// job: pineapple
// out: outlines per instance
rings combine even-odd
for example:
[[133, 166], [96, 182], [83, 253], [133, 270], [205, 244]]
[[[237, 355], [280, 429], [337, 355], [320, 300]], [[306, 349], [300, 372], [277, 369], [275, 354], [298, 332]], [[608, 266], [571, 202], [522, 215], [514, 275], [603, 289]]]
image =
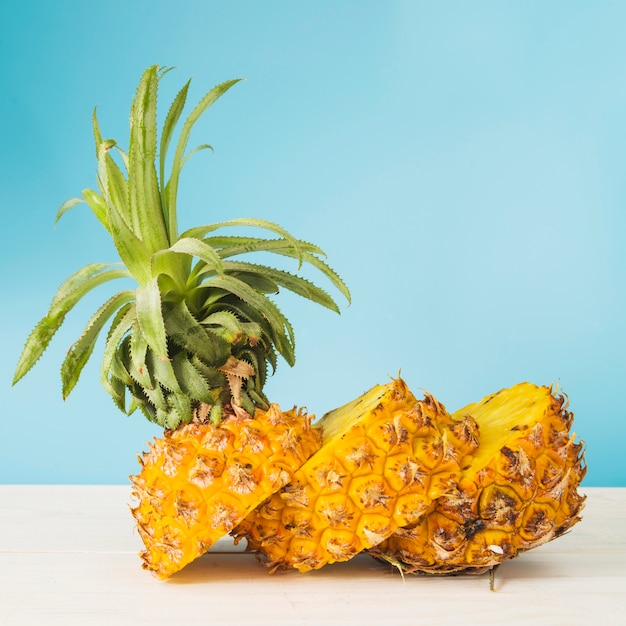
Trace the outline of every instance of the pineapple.
[[206, 552], [216, 540], [225, 535], [261, 501], [279, 489], [291, 479], [294, 470], [319, 448], [321, 440], [318, 430], [310, 427], [310, 417], [303, 410], [282, 412], [277, 405], [271, 405], [268, 411], [258, 410], [254, 417], [229, 415], [218, 424], [185, 424], [155, 440], [141, 461], [142, 472], [131, 478], [138, 504], [132, 511], [146, 548], [142, 555], [144, 568], [154, 572], [159, 578], [166, 578]]
[[232, 533], [237, 540], [246, 537], [249, 550], [255, 550], [265, 559], [271, 571], [292, 567], [302, 572], [320, 568], [325, 564], [348, 560], [363, 550], [377, 545], [400, 528], [417, 522], [430, 508], [433, 502], [447, 492], [452, 484], [460, 479], [461, 469], [478, 444], [476, 426], [472, 418], [464, 415], [453, 420], [443, 406], [428, 394], [419, 402], [399, 377], [387, 385], [378, 385], [354, 401], [325, 415], [319, 423], [323, 436], [323, 446], [297, 470], [291, 482], [250, 514]]
[[428, 513], [415, 523], [402, 528], [371, 551], [372, 555], [388, 560], [406, 571], [440, 574], [459, 572], [481, 573], [525, 551], [560, 536], [579, 521], [585, 498], [576, 491], [586, 471], [582, 444], [569, 434], [574, 416], [567, 410], [567, 400], [550, 387], [522, 383], [492, 395], [453, 414], [454, 420], [469, 414], [477, 421], [480, 432], [480, 444], [454, 488], [436, 500]]
[[[36, 363], [75, 304], [96, 287], [117, 279], [133, 281], [133, 288], [124, 288], [107, 299], [90, 318], [83, 332], [68, 351], [61, 368], [63, 398], [71, 394], [102, 330], [106, 327], [100, 382], [121, 411], [130, 414], [138, 409], [147, 419], [165, 428], [164, 438], [156, 441], [142, 459], [142, 471], [132, 479], [137, 502], [134, 511], [145, 546], [144, 565], [158, 576], [167, 577], [207, 549], [219, 534], [227, 533], [248, 511], [286, 483], [302, 462], [319, 446], [319, 434], [309, 426], [311, 418], [296, 410], [283, 414], [262, 392], [268, 373], [276, 370], [278, 354], [291, 366], [295, 361], [293, 328], [271, 298], [282, 287], [337, 312], [339, 306], [326, 291], [296, 273], [238, 259], [251, 253], [270, 253], [295, 260], [298, 269], [305, 264], [318, 269], [349, 302], [350, 294], [340, 277], [325, 263], [322, 249], [294, 237], [275, 223], [255, 218], [241, 218], [195, 227], [178, 234], [177, 197], [182, 168], [190, 156], [209, 145], [186, 150], [192, 129], [204, 112], [239, 80], [226, 81], [210, 90], [187, 116], [179, 132], [171, 162], [167, 151], [186, 103], [190, 80], [180, 89], [167, 112], [159, 138], [157, 128], [157, 91], [168, 68], [150, 67], [143, 73], [131, 106], [129, 151], [123, 151], [114, 139], [103, 139], [95, 110], [92, 117], [97, 163], [97, 190], [87, 189], [61, 206], [55, 220], [84, 201], [112, 239], [122, 263], [92, 263], [75, 272], [59, 288], [46, 315], [35, 326], [17, 363], [14, 384]], [[231, 235], [230, 227], [245, 227], [245, 234]]]

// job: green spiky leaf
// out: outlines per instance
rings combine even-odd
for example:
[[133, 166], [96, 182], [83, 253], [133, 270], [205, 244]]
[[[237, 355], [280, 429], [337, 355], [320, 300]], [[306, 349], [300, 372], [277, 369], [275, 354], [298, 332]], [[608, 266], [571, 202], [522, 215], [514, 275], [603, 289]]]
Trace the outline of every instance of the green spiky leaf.
[[128, 272], [123, 269], [109, 269], [112, 264], [95, 263], [83, 267], [63, 282], [54, 297], [48, 312], [37, 324], [29, 336], [19, 359], [14, 377], [13, 385], [19, 380], [34, 366], [48, 346], [52, 338], [63, 323], [66, 316], [81, 299], [94, 288], [108, 281], [129, 276]]
[[224, 268], [228, 273], [237, 272], [243, 272], [247, 274], [256, 275], [266, 280], [271, 280], [273, 284], [279, 285], [303, 297], [319, 304], [336, 312], [339, 312], [339, 308], [336, 303], [328, 293], [318, 287], [313, 283], [303, 278], [288, 272], [262, 265], [240, 262], [229, 261], [224, 263]]
[[[123, 400], [124, 394], [120, 395], [119, 386], [112, 383], [110, 376], [112, 372], [114, 359], [117, 351], [122, 341], [129, 333], [136, 318], [136, 311], [134, 302], [130, 302], [119, 309], [111, 324], [107, 337], [103, 357], [101, 363], [101, 383], [105, 389], [113, 398], [117, 403], [117, 399]], [[128, 377], [121, 378], [119, 375], [116, 379], [119, 382], [125, 379], [129, 385], [132, 381], [129, 374]]]
[[152, 66], [145, 71], [141, 79], [131, 108], [130, 121], [130, 136], [128, 188], [132, 230], [140, 238], [151, 254], [168, 246], [169, 242], [161, 204], [161, 198], [155, 164], [157, 152], [157, 121], [156, 116], [158, 76], [158, 67]]
[[170, 177], [167, 183], [167, 203], [169, 219], [169, 225], [168, 230], [171, 234], [177, 231], [177, 218], [176, 213], [178, 188], [180, 175], [184, 161], [187, 146], [192, 129], [200, 117], [224, 94], [241, 79], [234, 79], [220, 84], [211, 89], [199, 102], [184, 122], [178, 141], [172, 165]]
[[[159, 154], [160, 154], [159, 163], [160, 167], [161, 199], [162, 205], [165, 210], [166, 223], [169, 229], [169, 212], [167, 200], [165, 196], [165, 182], [166, 176], [165, 169], [167, 152], [177, 123], [181, 116], [184, 109], [191, 80], [191, 78], [180, 90], [171, 105], [162, 129]], [[169, 231], [170, 241], [175, 234]]]
[[232, 276], [224, 275], [209, 282], [214, 287], [228, 292], [258, 311], [263, 318], [267, 320], [272, 331], [272, 338], [278, 350], [288, 363], [295, 363], [293, 330], [290, 324], [273, 302], [244, 282]]
[[169, 306], [165, 316], [165, 325], [168, 335], [174, 343], [186, 351], [199, 357], [208, 364], [219, 366], [226, 362], [230, 354], [230, 347], [228, 342], [215, 333], [201, 325], [191, 313], [183, 301], [177, 304]]
[[140, 328], [136, 314], [130, 330], [129, 351], [129, 371], [132, 378], [144, 386], [149, 387], [153, 384], [149, 369], [146, 362], [148, 349], [148, 343]]
[[93, 213], [106, 230], [110, 232], [107, 214], [107, 208], [106, 203], [102, 196], [90, 189], [85, 189], [81, 192], [85, 201]]
[[136, 290], [136, 299], [137, 319], [139, 324], [139, 328], [148, 345], [154, 350], [160, 359], [164, 360], [168, 359], [167, 335], [163, 318], [162, 307], [161, 294], [158, 281], [158, 277], [154, 277]]
[[181, 389], [193, 400], [208, 404], [212, 404], [217, 400], [216, 391], [204, 377], [199, 369], [195, 367], [189, 357], [180, 351], [172, 360], [172, 365], [177, 379], [180, 383]]
[[[223, 274], [224, 269], [222, 260], [216, 251], [202, 240], [190, 237], [181, 237], [172, 246], [165, 250], [160, 251], [154, 254], [152, 264], [152, 269], [153, 275], [167, 274], [178, 267], [172, 257], [177, 254], [183, 254], [193, 257], [197, 257], [203, 262], [205, 267], [218, 274]], [[178, 274], [172, 274], [175, 279]]]
[[106, 301], [96, 312], [89, 321], [82, 335], [70, 348], [63, 362], [61, 370], [63, 399], [67, 397], [76, 384], [84, 367], [88, 361], [94, 349], [96, 341], [102, 329], [109, 319], [123, 306], [134, 299], [134, 291], [126, 290], [116, 294]]
[[86, 201], [82, 198], [71, 198], [64, 202], [58, 210], [55, 219], [55, 223], [68, 211], [78, 205]]

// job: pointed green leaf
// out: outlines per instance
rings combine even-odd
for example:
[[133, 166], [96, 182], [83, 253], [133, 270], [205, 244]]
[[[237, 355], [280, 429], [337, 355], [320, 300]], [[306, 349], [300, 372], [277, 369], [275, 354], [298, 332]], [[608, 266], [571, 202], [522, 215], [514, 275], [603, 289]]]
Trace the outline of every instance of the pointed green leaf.
[[154, 277], [136, 290], [136, 302], [137, 318], [141, 332], [148, 344], [155, 352], [158, 358], [166, 360], [168, 357], [167, 338], [163, 318], [161, 296], [157, 277]]
[[[346, 299], [350, 304], [351, 300], [350, 291], [338, 274], [319, 257], [326, 255], [320, 248], [310, 243], [299, 240], [299, 251], [293, 247], [291, 240], [281, 239], [265, 239], [241, 237], [233, 237], [215, 236], [206, 238], [203, 240], [216, 249], [221, 258], [224, 259], [246, 253], [263, 252], [270, 252], [297, 259], [301, 262], [309, 263], [324, 274]], [[205, 225], [196, 236], [203, 236], [207, 231]], [[191, 229], [188, 233], [192, 233], [195, 229]]]
[[132, 325], [131, 330], [129, 348], [130, 361], [129, 364], [129, 371], [132, 377], [144, 387], [149, 387], [153, 384], [148, 367], [146, 363], [148, 348], [148, 343], [140, 328], [137, 320], [135, 319]]
[[101, 363], [101, 384], [114, 398], [118, 390], [110, 384], [111, 379], [110, 376], [114, 357], [124, 337], [128, 334], [131, 329], [136, 316], [135, 304], [131, 302], [120, 308], [112, 322], [108, 333], [104, 349], [103, 357]]
[[225, 363], [230, 353], [230, 348], [228, 342], [204, 327], [193, 317], [184, 301], [167, 308], [165, 315], [165, 325], [168, 335], [172, 341], [185, 350], [198, 356], [209, 365], [219, 366]]
[[94, 139], [95, 147], [96, 158], [98, 158], [100, 149], [103, 139], [98, 120], [97, 115], [97, 107], [94, 107], [92, 114], [92, 127]]
[[157, 66], [157, 75], [159, 80], [163, 78], [166, 74], [175, 69], [177, 69], [173, 66]]
[[157, 120], [156, 115], [158, 80], [158, 66], [152, 66], [145, 71], [141, 79], [131, 107], [130, 122], [130, 136], [128, 186], [132, 229], [151, 253], [165, 248], [170, 244], [162, 210], [159, 186], [155, 166], [157, 150]]
[[107, 215], [107, 208], [105, 200], [101, 195], [90, 189], [85, 189], [81, 192], [84, 199], [90, 208], [92, 212], [104, 227], [109, 231], [109, 225]]
[[137, 384], [136, 380], [132, 373], [132, 367], [130, 351], [131, 341], [133, 333], [131, 329], [131, 334], [127, 335], [124, 337], [115, 353], [111, 366], [111, 370], [113, 375], [119, 378], [129, 387], [133, 386]]
[[146, 361], [147, 367], [154, 381], [154, 386], [159, 384], [167, 391], [175, 393], [182, 393], [179, 382], [174, 372], [171, 361], [158, 358], [151, 349], [147, 350]]
[[129, 159], [127, 153], [118, 146], [116, 144], [115, 148], [120, 155], [121, 158], [125, 169], [127, 173], [129, 169]]
[[201, 144], [192, 150], [186, 155], [181, 164], [181, 170], [189, 159], [197, 153], [203, 150], [210, 150], [214, 153], [214, 150], [212, 146], [208, 144]]
[[159, 384], [153, 384], [148, 387], [142, 387], [143, 394], [147, 397], [150, 402], [157, 410], [168, 411], [169, 407], [167, 400], [162, 388]]
[[171, 409], [168, 414], [166, 422], [166, 427], [172, 430], [176, 428], [182, 423], [189, 423], [193, 417], [191, 402], [187, 395], [180, 393], [173, 393], [168, 396], [168, 399]]
[[[166, 180], [165, 179], [165, 167], [168, 148], [176, 125], [184, 109], [191, 78], [180, 90], [171, 105], [169, 110], [161, 132], [161, 136], [159, 153], [161, 193], [161, 201], [167, 218], [169, 215], [169, 209], [167, 199], [165, 195]], [[176, 236], [175, 232], [167, 231], [171, 240]], [[169, 229], [169, 219], [166, 219], [166, 224]]]
[[106, 191], [105, 196], [106, 203], [111, 207], [114, 207], [117, 212], [122, 215], [127, 224], [132, 224], [132, 216], [130, 211], [128, 182], [122, 171], [110, 155], [110, 149], [117, 146], [112, 140], [103, 142], [99, 155], [99, 173], [102, 184]]
[[218, 425], [221, 421], [223, 417], [223, 404], [221, 401], [217, 401], [211, 408], [209, 415], [210, 420], [213, 424]]
[[114, 207], [109, 207], [108, 216], [108, 221], [114, 244], [123, 262], [139, 284], [144, 284], [152, 278], [151, 267], [151, 256], [148, 250], [141, 240], [133, 233], [124, 219]]
[[252, 324], [256, 333], [255, 337], [261, 344], [263, 351], [273, 352], [271, 348], [274, 336], [274, 331], [267, 318], [264, 314], [253, 306], [238, 298], [226, 295], [220, 305], [240, 318], [243, 325]]
[[279, 235], [290, 243], [295, 253], [295, 258], [299, 259], [299, 265], [301, 265], [303, 252], [302, 242], [294, 237], [287, 231], [276, 223], [266, 220], [255, 218], [237, 218], [232, 220], [193, 228], [186, 231], [182, 236], [198, 238], [202, 239], [207, 234], [221, 228], [230, 227], [252, 227], [264, 229]]
[[237, 357], [249, 363], [253, 367], [255, 374], [247, 379], [246, 384], [247, 388], [256, 388], [260, 393], [263, 387], [264, 377], [266, 372], [265, 359], [263, 358], [259, 359], [257, 352], [253, 349], [247, 349], [237, 352]]
[[338, 313], [339, 308], [333, 299], [324, 291], [311, 282], [303, 278], [284, 271], [266, 266], [242, 262], [228, 261], [224, 263], [225, 271], [228, 273], [240, 271], [253, 274], [257, 274], [305, 298], [332, 310]]
[[229, 89], [242, 79], [235, 79], [223, 83], [216, 86], [207, 93], [199, 102], [184, 122], [178, 141], [172, 165], [170, 177], [167, 183], [167, 203], [169, 214], [169, 219], [168, 232], [172, 234], [177, 233], [177, 217], [176, 208], [179, 180], [188, 141], [193, 127], [197, 121], [206, 110]]
[[196, 370], [197, 370], [212, 388], [217, 389], [224, 388], [228, 386], [225, 376], [215, 367], [209, 365], [203, 361], [196, 355], [191, 355], [191, 362]]
[[346, 299], [348, 303], [351, 303], [351, 294], [346, 284], [335, 271], [326, 263], [321, 259], [309, 253], [305, 252], [303, 256], [304, 261], [307, 262], [323, 273]]
[[93, 263], [85, 266], [74, 273], [63, 282], [57, 291], [52, 301], [49, 313], [51, 315], [60, 315], [66, 313], [87, 293], [92, 289], [108, 281], [120, 278], [127, 278], [131, 277], [128, 271], [117, 264], [105, 263]]
[[109, 380], [107, 380], [107, 385], [106, 389], [109, 393], [118, 409], [124, 413], [127, 413], [126, 402], [126, 385], [121, 380], [114, 376], [111, 376]]
[[47, 314], [38, 322], [28, 338], [18, 362], [14, 376], [13, 385], [19, 380], [34, 366], [48, 346], [52, 338], [64, 321], [65, 317], [81, 298], [94, 288], [108, 281], [129, 276], [128, 271], [121, 269], [107, 270], [112, 264], [94, 263], [83, 267], [63, 282], [54, 297]]
[[193, 365], [188, 358], [183, 352], [179, 352], [172, 360], [172, 365], [177, 379], [183, 392], [193, 400], [210, 404], [214, 403], [219, 394], [211, 387], [207, 381]]
[[39, 321], [31, 332], [26, 342], [17, 364], [12, 383], [15, 385], [34, 365], [39, 359], [49, 344], [53, 336], [64, 321], [64, 317], [53, 317], [46, 316]]
[[134, 291], [126, 290], [117, 293], [106, 301], [89, 320], [81, 336], [69, 349], [61, 367], [62, 389], [63, 399], [67, 398], [75, 386], [84, 367], [92, 354], [97, 339], [103, 327], [119, 308], [134, 298]]
[[264, 295], [259, 293], [244, 282], [232, 276], [225, 275], [211, 280], [208, 284], [229, 292], [253, 307], [268, 321], [273, 333], [272, 339], [280, 353], [290, 363], [294, 362], [293, 344], [293, 331], [289, 322], [282, 314], [276, 305]]
[[[263, 252], [275, 252], [278, 250], [283, 250], [292, 253], [287, 256], [295, 257], [295, 251], [292, 243], [288, 240], [284, 238], [271, 238], [273, 239], [250, 237], [217, 235], [204, 238], [205, 242], [215, 248], [223, 259], [234, 256], [246, 253]], [[325, 256], [324, 252], [319, 247], [299, 239], [300, 248], [303, 252], [307, 252], [323, 256]]]
[[223, 310], [213, 313], [201, 321], [202, 325], [210, 328], [231, 344], [237, 343], [245, 337], [244, 327], [241, 321], [230, 311]]
[[266, 276], [258, 272], [232, 271], [228, 273], [238, 278], [253, 288], [260, 293], [265, 294], [277, 294], [279, 290], [278, 284]]
[[139, 397], [135, 394], [132, 394], [132, 406], [139, 408], [145, 417], [150, 421], [164, 428], [166, 427], [167, 413], [162, 411], [159, 413], [150, 403], [147, 398]]
[[261, 393], [253, 387], [246, 387], [246, 391], [249, 396], [256, 406], [260, 407], [261, 409], [265, 410], [269, 409], [270, 404], [268, 400], [262, 392]]
[[221, 259], [215, 250], [201, 240], [187, 237], [183, 237], [166, 250], [155, 253], [152, 260], [152, 272], [154, 276], [161, 274], [166, 274], [176, 278], [176, 273], [177, 266], [175, 263], [176, 255], [180, 253], [199, 258], [209, 267], [219, 274], [223, 274], [223, 265]]
[[262, 239], [214, 236], [203, 240], [216, 249], [221, 258], [224, 259], [246, 253], [263, 252], [270, 252], [284, 256], [299, 259], [313, 266], [324, 274], [346, 299], [350, 304], [351, 300], [350, 291], [344, 282], [335, 271], [318, 256], [325, 256], [324, 252], [316, 246], [300, 240], [300, 256], [287, 240], [281, 239]]
[[127, 386], [132, 386], [135, 382], [129, 371], [130, 359], [129, 354], [130, 336], [127, 335], [120, 343], [115, 351], [111, 361], [110, 370], [111, 374], [123, 382]]
[[107, 164], [108, 152], [116, 145], [116, 141], [113, 139], [106, 139], [101, 142], [98, 151], [98, 167], [97, 178], [100, 191], [108, 206], [112, 205], [109, 188]]
[[71, 198], [64, 202], [58, 210], [55, 218], [54, 223], [56, 224], [59, 220], [65, 213], [79, 204], [83, 203], [85, 201], [81, 198]]

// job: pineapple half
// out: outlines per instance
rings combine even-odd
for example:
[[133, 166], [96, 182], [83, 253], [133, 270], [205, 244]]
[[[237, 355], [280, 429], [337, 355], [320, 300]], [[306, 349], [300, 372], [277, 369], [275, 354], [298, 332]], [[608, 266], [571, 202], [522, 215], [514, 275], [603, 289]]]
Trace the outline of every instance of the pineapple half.
[[[129, 151], [122, 151], [115, 140], [103, 138], [95, 111], [92, 116], [97, 162], [97, 192], [89, 188], [60, 206], [56, 219], [84, 201], [112, 239], [122, 263], [92, 263], [75, 272], [60, 286], [47, 312], [30, 334], [16, 368], [14, 384], [34, 366], [75, 304], [95, 288], [118, 279], [135, 283], [109, 297], [89, 320], [81, 336], [70, 347], [61, 368], [63, 398], [71, 393], [103, 330], [107, 325], [100, 381], [119, 409], [128, 414], [138, 410], [165, 429], [165, 438], [154, 443], [143, 459], [141, 473], [133, 479], [137, 502], [134, 512], [146, 547], [144, 565], [164, 578], [189, 562], [275, 489], [280, 488], [320, 442], [307, 417], [298, 411], [283, 414], [267, 400], [263, 390], [268, 372], [276, 370], [278, 354], [292, 366], [295, 360], [293, 328], [270, 297], [282, 287], [337, 312], [339, 306], [327, 292], [298, 274], [236, 258], [253, 253], [268, 253], [295, 260], [297, 268], [307, 264], [320, 271], [349, 302], [351, 294], [339, 276], [326, 263], [321, 248], [296, 238], [273, 222], [254, 218], [241, 218], [192, 228], [178, 233], [177, 196], [182, 167], [195, 152], [211, 147], [205, 144], [187, 151], [191, 130], [204, 112], [239, 80], [228, 81], [213, 88], [197, 103], [180, 128], [173, 157], [168, 160], [168, 150], [186, 103], [190, 80], [176, 95], [165, 116], [159, 138], [157, 126], [157, 94], [160, 81], [169, 69], [154, 65], [144, 71], [131, 106]], [[213, 528], [201, 530], [198, 525], [205, 514], [212, 521], [225, 518]], [[244, 234], [230, 234], [230, 227], [245, 227]], [[210, 511], [216, 505], [222, 513]]]
[[402, 527], [416, 522], [428, 511], [435, 500], [448, 492], [460, 478], [462, 467], [478, 445], [476, 425], [472, 417], [462, 415], [454, 420], [433, 396], [426, 394], [423, 400], [417, 400], [399, 377], [387, 385], [378, 385], [352, 402], [325, 415], [319, 423], [323, 436], [323, 446], [300, 467], [289, 484], [252, 512], [232, 533], [237, 540], [246, 537], [249, 550], [255, 550], [264, 559], [271, 570], [295, 568], [301, 572], [317, 569], [329, 563], [346, 561], [365, 549], [375, 546]]
[[579, 521], [585, 497], [577, 492], [586, 471], [583, 446], [570, 432], [573, 416], [567, 409], [567, 400], [550, 387], [521, 383], [511, 388], [502, 390], [453, 414], [454, 419], [469, 415], [478, 423], [481, 443], [452, 490], [437, 499], [428, 513], [415, 523], [401, 529], [369, 552], [375, 556], [389, 561], [406, 571], [439, 574], [460, 572], [481, 573], [519, 554], [560, 536]]

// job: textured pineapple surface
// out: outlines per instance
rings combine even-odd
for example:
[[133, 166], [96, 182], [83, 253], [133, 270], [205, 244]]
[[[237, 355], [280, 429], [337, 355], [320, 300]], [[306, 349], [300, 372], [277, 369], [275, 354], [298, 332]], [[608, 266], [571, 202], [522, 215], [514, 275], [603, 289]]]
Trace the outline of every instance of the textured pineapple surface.
[[168, 577], [207, 551], [216, 540], [225, 535], [253, 509], [269, 496], [288, 483], [295, 471], [321, 444], [320, 432], [310, 426], [311, 418], [303, 411], [282, 412], [277, 405], [271, 405], [268, 411], [257, 410], [254, 418], [230, 416], [217, 425], [192, 423], [166, 432], [163, 438], [156, 438], [140, 460], [142, 467], [140, 474], [131, 477], [136, 505], [132, 511], [146, 549], [142, 554], [143, 566], [160, 578]]
[[348, 560], [363, 550], [378, 544], [400, 528], [417, 522], [431, 507], [432, 503], [460, 479], [461, 469], [478, 446], [476, 422], [466, 413], [453, 419], [436, 399], [427, 393], [423, 400], [417, 400], [400, 378], [387, 384], [376, 386], [354, 401], [325, 415], [319, 423], [323, 433], [323, 447], [303, 464], [290, 483], [252, 512], [232, 533], [237, 538], [246, 537], [249, 549], [259, 551], [272, 570], [292, 567], [302, 572], [317, 569], [328, 563]]
[[586, 471], [583, 458], [583, 445], [570, 432], [573, 416], [567, 409], [567, 400], [549, 387], [523, 383], [492, 395], [455, 413], [454, 419], [470, 414], [479, 425], [481, 443], [454, 488], [436, 500], [428, 513], [416, 523], [402, 528], [370, 552], [409, 571], [429, 573], [482, 572], [520, 553], [561, 535], [579, 520], [585, 498], [576, 491]]

